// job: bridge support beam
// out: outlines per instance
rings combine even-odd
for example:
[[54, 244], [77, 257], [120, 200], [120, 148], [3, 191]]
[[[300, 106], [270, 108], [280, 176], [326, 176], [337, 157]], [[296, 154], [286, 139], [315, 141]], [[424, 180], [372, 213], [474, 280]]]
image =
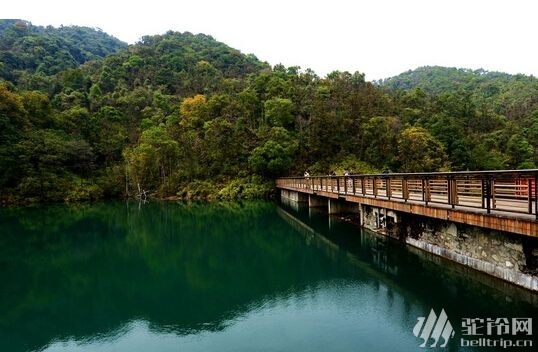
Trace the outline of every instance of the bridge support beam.
[[332, 214], [351, 213], [358, 213], [360, 210], [360, 205], [356, 203], [347, 202], [343, 200], [329, 198], [328, 201], [328, 214]]
[[314, 195], [309, 195], [308, 200], [308, 204], [310, 208], [323, 207], [327, 207], [328, 205], [328, 203], [327, 198], [321, 197]]
[[361, 204], [360, 208], [361, 218], [360, 216], [361, 221], [360, 225], [367, 228], [371, 229], [375, 231], [381, 232], [392, 237], [398, 238], [398, 233], [396, 225], [397, 225], [400, 219], [400, 215], [395, 211], [389, 209]]
[[293, 201], [299, 203], [308, 203], [308, 194], [296, 191], [281, 189], [281, 198]]
[[307, 205], [308, 201], [308, 195], [305, 194], [300, 192], [288, 190], [281, 190], [280, 192], [280, 196], [281, 202], [282, 202], [290, 207], [295, 210], [298, 211], [300, 207]]

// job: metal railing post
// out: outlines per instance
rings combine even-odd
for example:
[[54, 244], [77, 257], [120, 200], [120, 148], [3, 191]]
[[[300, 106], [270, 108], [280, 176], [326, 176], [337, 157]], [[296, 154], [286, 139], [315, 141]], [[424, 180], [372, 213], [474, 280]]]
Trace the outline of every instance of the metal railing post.
[[534, 190], [533, 195], [535, 203], [534, 211], [535, 213], [535, 218], [538, 222], [538, 173], [535, 173], [534, 178]]
[[486, 201], [485, 199], [486, 195], [485, 191], [486, 187], [486, 181], [483, 177], [481, 180], [482, 187], [481, 194], [481, 206], [484, 210], [486, 207]]
[[406, 178], [404, 177], [402, 180], [402, 197], [406, 203], [409, 197], [408, 183]]
[[452, 208], [455, 208], [457, 194], [457, 190], [456, 181], [453, 177], [449, 176], [447, 181], [448, 183], [448, 201]]
[[490, 176], [486, 176], [485, 180], [483, 180], [483, 188], [482, 193], [483, 191], [483, 196], [485, 196], [485, 205], [488, 214], [492, 213], [491, 212], [491, 198], [492, 194], [491, 189], [491, 178]]
[[532, 214], [532, 206], [533, 208], [532, 199], [532, 180], [530, 177], [527, 181], [527, 185], [528, 191], [527, 189], [528, 197], [528, 210], [529, 214]]
[[422, 178], [422, 194], [423, 202], [425, 202], [425, 205], [428, 205], [429, 199], [430, 201], [429, 190], [429, 179]]

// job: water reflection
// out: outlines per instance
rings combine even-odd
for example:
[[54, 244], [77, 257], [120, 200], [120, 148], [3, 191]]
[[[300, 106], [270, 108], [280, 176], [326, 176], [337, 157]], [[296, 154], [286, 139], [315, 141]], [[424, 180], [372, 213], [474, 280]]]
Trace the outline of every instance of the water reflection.
[[[407, 336], [408, 332], [403, 330], [399, 321], [393, 319], [400, 314], [397, 310], [400, 305], [386, 305], [386, 292], [375, 287], [344, 280], [333, 280], [290, 294], [254, 302], [246, 309], [234, 316], [222, 331], [204, 330], [182, 335], [176, 333], [153, 329], [147, 321], [141, 320], [131, 322], [125, 327], [126, 332], [115, 338], [103, 342], [73, 341], [55, 342], [48, 347], [46, 351], [100, 351], [119, 350], [142, 351], [152, 350], [163, 351], [254, 351], [258, 350], [281, 351], [303, 350], [310, 351], [350, 351], [357, 350], [357, 346], [362, 346], [367, 350], [389, 350], [396, 345], [411, 351], [415, 346], [415, 341]], [[377, 295], [377, 304], [373, 305], [369, 298]], [[379, 336], [379, 341], [370, 337], [375, 335]], [[401, 296], [390, 299], [401, 300]], [[371, 320], [371, 324], [363, 323]]]
[[[348, 234], [353, 233], [353, 226], [342, 221], [327, 221], [327, 214], [315, 209], [286, 207], [285, 218], [297, 224], [308, 232], [312, 232], [312, 224], [321, 231], [314, 234], [320, 238], [315, 243], [331, 242], [333, 249], [346, 250], [355, 264], [361, 267], [389, 288], [391, 298], [396, 293], [405, 297], [406, 315], [400, 321], [407, 321], [410, 326], [416, 324], [418, 316], [427, 316], [430, 309], [445, 310], [456, 327], [456, 341], [461, 338], [461, 322], [463, 318], [496, 318], [505, 317], [509, 319], [519, 317], [538, 318], [538, 297], [535, 293], [515, 286], [498, 279], [462, 266], [421, 250], [403, 244], [393, 239], [377, 235], [366, 230], [355, 229], [357, 240], [350, 239]], [[456, 343], [449, 346], [451, 350], [466, 350]], [[519, 336], [524, 339], [530, 339], [536, 344], [536, 337], [528, 336]], [[491, 348], [485, 350], [502, 350], [502, 348]], [[514, 336], [503, 336], [508, 339]]]
[[[0, 217], [0, 325], [0, 351], [178, 351], [238, 351], [269, 350], [350, 351], [419, 350], [420, 341], [411, 334], [418, 317], [426, 315], [432, 309], [444, 308], [454, 325], [464, 317], [493, 317], [536, 316], [536, 295], [520, 290], [500, 290], [470, 276], [459, 268], [414, 252], [396, 242], [360, 230], [339, 220], [330, 225], [325, 215], [302, 209], [280, 209], [270, 202], [183, 204], [151, 203], [143, 205], [119, 203], [80, 206], [0, 210]], [[452, 343], [449, 350], [459, 350]]]

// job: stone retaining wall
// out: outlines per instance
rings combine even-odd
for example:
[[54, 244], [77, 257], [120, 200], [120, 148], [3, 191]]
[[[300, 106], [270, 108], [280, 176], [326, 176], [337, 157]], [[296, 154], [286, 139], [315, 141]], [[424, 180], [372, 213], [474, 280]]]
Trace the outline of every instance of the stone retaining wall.
[[365, 227], [388, 236], [397, 238], [408, 244], [502, 279], [534, 291], [538, 291], [538, 240], [534, 238], [485, 229], [468, 225], [434, 219], [412, 214], [399, 213], [389, 210], [367, 206], [361, 206], [361, 223]]

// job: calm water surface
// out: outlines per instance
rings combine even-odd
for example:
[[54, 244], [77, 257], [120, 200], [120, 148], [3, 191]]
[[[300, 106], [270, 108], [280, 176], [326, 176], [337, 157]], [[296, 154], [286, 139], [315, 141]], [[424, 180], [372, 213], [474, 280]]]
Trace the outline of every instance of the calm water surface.
[[[419, 317], [427, 317], [432, 307], [438, 316], [443, 308], [455, 331], [455, 336], [442, 351], [478, 350], [485, 351], [502, 349], [482, 347], [472, 349], [461, 347], [462, 318], [538, 318], [538, 298], [533, 294], [365, 231], [354, 226], [307, 210], [296, 211], [265, 202], [198, 204], [152, 203], [142, 205], [118, 202], [105, 204], [0, 210], [0, 351], [413, 351], [436, 350], [418, 347], [423, 341], [412, 334]], [[520, 334], [506, 339], [533, 339]]]

